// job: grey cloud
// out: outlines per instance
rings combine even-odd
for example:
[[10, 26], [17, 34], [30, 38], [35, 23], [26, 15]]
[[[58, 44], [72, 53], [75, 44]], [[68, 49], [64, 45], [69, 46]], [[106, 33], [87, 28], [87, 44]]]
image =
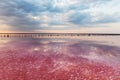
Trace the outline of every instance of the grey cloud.
[[32, 19], [33, 18], [29, 18], [28, 15], [31, 15], [38, 12], [38, 9], [34, 4], [26, 2], [21, 0], [22, 1], [18, 0], [19, 1], [13, 0], [12, 1], [8, 0], [10, 1], [2, 0], [0, 2], [0, 18], [4, 20], [4, 24], [6, 24], [12, 26], [12, 29], [17, 30], [33, 30], [39, 28], [39, 26], [40, 22]]
[[[108, 15], [102, 14], [98, 16], [102, 18], [96, 20], [92, 20], [97, 17], [96, 16], [92, 16], [91, 14], [87, 12], [83, 13], [79, 12], [75, 12], [77, 13], [73, 13], [69, 18], [69, 22], [74, 24], [83, 25], [92, 25], [97, 24], [108, 23], [115, 22], [119, 22], [120, 21], [119, 17], [120, 18], [119, 16], [112, 15]], [[103, 17], [103, 15], [104, 15], [104, 16]], [[114, 17], [113, 18], [113, 16], [114, 16]]]
[[[3, 21], [4, 19], [4, 24], [6, 24], [12, 27], [13, 30], [29, 31], [41, 29], [54, 29], [49, 26], [55, 25], [53, 26], [61, 25], [65, 25], [66, 23], [80, 25], [78, 26], [89, 24], [87, 25], [103, 23], [113, 22], [117, 21], [116, 18], [111, 17], [113, 16], [106, 16], [102, 19], [97, 21], [95, 21], [93, 23], [92, 18], [95, 18], [89, 13], [91, 12], [85, 12], [83, 11], [88, 10], [92, 7], [95, 7], [96, 5], [105, 4], [107, 2], [113, 1], [111, 0], [77, 0], [77, 3], [73, 4], [70, 4], [70, 5], [66, 7], [62, 7], [58, 5], [59, 6], [54, 6], [54, 3], [52, 3], [56, 0], [37, 0], [40, 2], [38, 3], [31, 0], [0, 0], [0, 17]], [[47, 23], [49, 28], [45, 28], [42, 26], [39, 25], [44, 24], [44, 21], [41, 19], [34, 19], [34, 17], [39, 16], [43, 16], [45, 15], [51, 18], [51, 19], [51, 21]], [[68, 20], [63, 20], [59, 21], [59, 18], [57, 22], [53, 17], [53, 15], [60, 14], [64, 15], [64, 12], [65, 13], [70, 13], [68, 12], [73, 11], [74, 13], [69, 15], [65, 15], [65, 17], [69, 17]], [[57, 18], [61, 17], [58, 15], [55, 17]], [[54, 28], [55, 29], [58, 27]], [[65, 5], [67, 5], [66, 3]], [[33, 17], [30, 17], [31, 16]]]

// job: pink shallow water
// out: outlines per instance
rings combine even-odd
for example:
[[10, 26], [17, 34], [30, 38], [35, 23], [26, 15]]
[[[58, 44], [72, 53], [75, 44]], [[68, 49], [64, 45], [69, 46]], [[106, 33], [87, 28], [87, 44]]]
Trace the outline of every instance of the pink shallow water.
[[38, 40], [34, 39], [32, 40], [1, 40], [0, 47], [0, 80], [120, 80], [120, 49], [119, 47], [103, 45], [86, 41], [65, 40]]

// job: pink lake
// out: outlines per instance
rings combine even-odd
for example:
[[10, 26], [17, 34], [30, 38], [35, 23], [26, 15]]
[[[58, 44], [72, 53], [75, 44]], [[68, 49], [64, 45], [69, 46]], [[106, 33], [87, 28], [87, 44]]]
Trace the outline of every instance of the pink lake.
[[[66, 38], [62, 39], [51, 39], [47, 38], [47, 39], [42, 38], [20, 39], [22, 38], [15, 39], [7, 38], [5, 39], [1, 38], [0, 41], [0, 80], [120, 80], [120, 44], [116, 45], [117, 41], [112, 42], [110, 43], [114, 43], [110, 45], [108, 41], [104, 39], [99, 40], [87, 39], [84, 40], [76, 38], [72, 39]], [[118, 40], [120, 39], [115, 39]]]

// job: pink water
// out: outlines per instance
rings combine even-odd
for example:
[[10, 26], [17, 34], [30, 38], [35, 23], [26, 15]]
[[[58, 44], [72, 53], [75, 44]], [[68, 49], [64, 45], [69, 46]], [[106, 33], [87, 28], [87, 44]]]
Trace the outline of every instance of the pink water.
[[86, 41], [82, 40], [70, 39], [1, 39], [0, 42], [0, 80], [120, 80], [120, 47], [100, 44], [97, 43], [99, 42]]

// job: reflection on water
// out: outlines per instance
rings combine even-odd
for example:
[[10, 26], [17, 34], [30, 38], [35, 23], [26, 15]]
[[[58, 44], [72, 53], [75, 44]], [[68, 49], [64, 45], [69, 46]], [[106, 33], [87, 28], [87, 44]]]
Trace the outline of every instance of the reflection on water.
[[36, 38], [22, 39], [18, 38], [20, 39], [0, 39], [0, 80], [120, 80], [120, 48], [117, 44], [116, 46], [111, 44], [107, 44], [111, 42], [106, 43], [103, 43], [103, 40], [95, 40], [86, 38], [85, 40], [79, 39], [52, 39], [44, 39]]

